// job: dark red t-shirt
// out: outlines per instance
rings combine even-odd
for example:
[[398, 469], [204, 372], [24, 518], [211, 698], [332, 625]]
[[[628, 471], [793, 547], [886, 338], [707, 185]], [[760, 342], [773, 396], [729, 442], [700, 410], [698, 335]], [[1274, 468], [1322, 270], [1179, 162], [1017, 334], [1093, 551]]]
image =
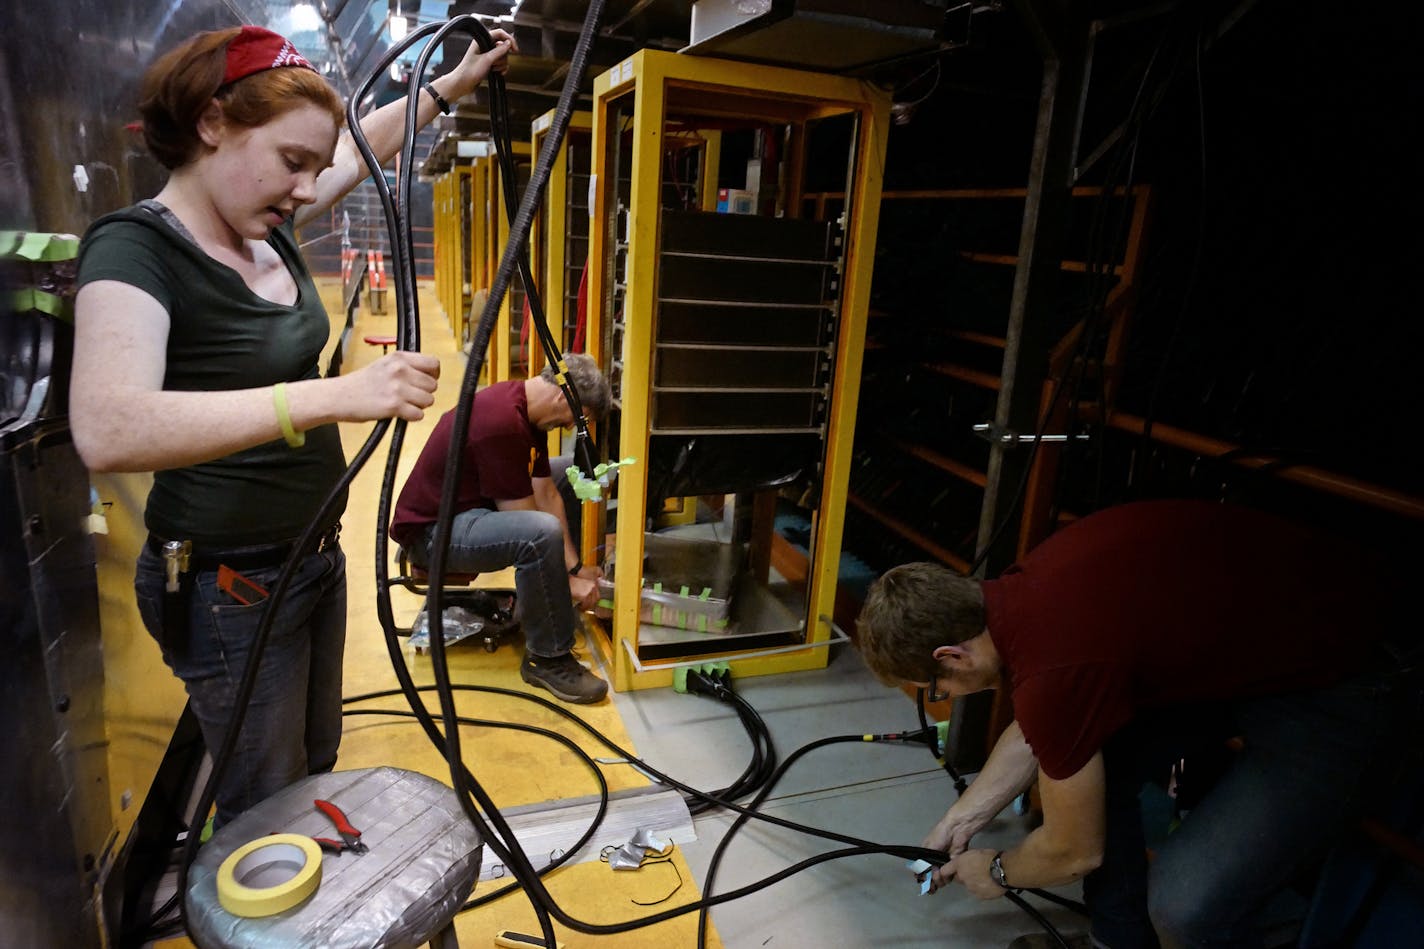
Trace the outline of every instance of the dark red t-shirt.
[[1321, 687], [1355, 672], [1366, 646], [1382, 634], [1385, 595], [1372, 593], [1376, 576], [1361, 557], [1342, 556], [1342, 545], [1302, 526], [1248, 509], [1195, 500], [1132, 503], [1092, 514], [1060, 530], [996, 580], [983, 583], [989, 635], [1003, 660], [1017, 720], [1045, 775], [1060, 780], [1079, 771], [1114, 733], [1140, 710]]
[[[550, 477], [546, 434], [530, 424], [524, 382], [516, 380], [492, 384], [476, 393], [464, 452], [456, 508], [458, 512], [480, 507], [494, 510], [497, 501], [522, 499], [532, 494], [532, 477]], [[440, 417], [399, 496], [390, 528], [390, 537], [403, 546], [417, 542], [425, 528], [436, 522], [454, 418], [453, 410]]]

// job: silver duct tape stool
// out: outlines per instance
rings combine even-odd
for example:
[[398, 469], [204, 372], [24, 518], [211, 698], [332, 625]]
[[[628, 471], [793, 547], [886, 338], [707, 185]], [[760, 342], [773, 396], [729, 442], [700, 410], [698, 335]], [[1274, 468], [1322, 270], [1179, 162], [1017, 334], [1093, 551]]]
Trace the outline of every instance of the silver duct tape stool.
[[[186, 906], [190, 932], [198, 946], [225, 949], [256, 947], [316, 947], [323, 949], [416, 947], [426, 942], [437, 949], [457, 947], [453, 918], [474, 888], [481, 864], [482, 841], [462, 811], [451, 788], [420, 773], [382, 767], [310, 776], [261, 802], [215, 833], [201, 849], [190, 870]], [[313, 805], [316, 799], [330, 800], [342, 809], [369, 849], [364, 855], [322, 853], [322, 882], [315, 893], [293, 909], [265, 918], [242, 918], [224, 911], [217, 897], [216, 876], [223, 859], [246, 843], [274, 832], [340, 839], [330, 820]]]

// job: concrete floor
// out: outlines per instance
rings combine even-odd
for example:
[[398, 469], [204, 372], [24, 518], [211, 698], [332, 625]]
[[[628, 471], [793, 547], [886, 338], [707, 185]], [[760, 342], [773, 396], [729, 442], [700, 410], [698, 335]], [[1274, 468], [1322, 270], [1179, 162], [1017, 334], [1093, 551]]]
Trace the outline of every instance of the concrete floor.
[[[725, 946], [735, 948], [832, 946], [916, 946], [1003, 947], [1020, 934], [1038, 931], [1032, 920], [1006, 900], [979, 901], [957, 887], [924, 897], [902, 859], [889, 856], [860, 856], [823, 863], [746, 898], [713, 909], [712, 918]], [[953, 786], [923, 746], [853, 743], [818, 748], [794, 765], [761, 809], [773, 816], [887, 844], [916, 845], [953, 799]], [[736, 681], [735, 689], [766, 720], [781, 759], [815, 739], [854, 733], [881, 733], [913, 729], [917, 724], [913, 707], [903, 694], [878, 684], [852, 649], [839, 647], [827, 669]], [[729, 783], [745, 764], [750, 748], [741, 725], [729, 708], [711, 699], [662, 689], [615, 694], [614, 703], [640, 755], [654, 766], [696, 787], [715, 788]], [[771, 874], [815, 854], [841, 846], [773, 825], [753, 823], [740, 830], [724, 856], [714, 886], [721, 893]], [[714, 810], [695, 819], [698, 840], [682, 848], [698, 881], [734, 815]], [[1008, 812], [982, 834], [983, 846], [1006, 847], [1025, 833], [1024, 820]], [[1086, 929], [1081, 920], [1066, 910], [1042, 903], [1046, 915], [1066, 934]], [[1078, 899], [1080, 887], [1060, 891]]]

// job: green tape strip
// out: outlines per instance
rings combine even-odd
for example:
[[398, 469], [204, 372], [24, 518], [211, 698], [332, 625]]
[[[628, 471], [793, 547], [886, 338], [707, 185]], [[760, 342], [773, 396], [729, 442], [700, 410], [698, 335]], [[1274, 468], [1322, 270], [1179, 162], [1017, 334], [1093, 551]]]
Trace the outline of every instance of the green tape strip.
[[702, 591], [700, 595], [699, 599], [706, 602], [709, 598], [712, 591], [710, 587], [705, 587]]
[[15, 291], [12, 297], [14, 310], [19, 313], [37, 311], [69, 321], [68, 309], [65, 300], [57, 295], [42, 291], [28, 288]]
[[72, 259], [78, 256], [79, 239], [73, 235], [39, 232], [32, 233], [8, 231], [0, 233], [0, 254], [17, 257], [36, 262], [48, 262]]
[[686, 585], [682, 585], [680, 591], [679, 595], [685, 598], [689, 596], [689, 587]]

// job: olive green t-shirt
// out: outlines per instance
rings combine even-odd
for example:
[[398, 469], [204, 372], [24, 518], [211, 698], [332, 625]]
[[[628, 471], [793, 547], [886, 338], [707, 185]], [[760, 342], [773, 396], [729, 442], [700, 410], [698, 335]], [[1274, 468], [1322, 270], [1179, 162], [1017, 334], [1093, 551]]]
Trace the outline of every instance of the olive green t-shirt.
[[[286, 264], [298, 287], [297, 301], [288, 307], [255, 295], [236, 271], [218, 262], [153, 211], [136, 206], [107, 215], [91, 225], [81, 246], [78, 285], [104, 280], [120, 281], [147, 292], [169, 312], [170, 322], [164, 390], [185, 391], [237, 390], [318, 377], [318, 359], [330, 332], [329, 320], [288, 224], [274, 230], [268, 240]], [[304, 446], [292, 449], [281, 438], [209, 462], [156, 472], [144, 515], [148, 530], [166, 539], [190, 539], [196, 547], [216, 549], [289, 541], [300, 534], [345, 470], [345, 461], [336, 424], [308, 430]], [[337, 519], [345, 504], [344, 492], [330, 521]], [[102, 320], [103, 311], [87, 313], [85, 319]]]

